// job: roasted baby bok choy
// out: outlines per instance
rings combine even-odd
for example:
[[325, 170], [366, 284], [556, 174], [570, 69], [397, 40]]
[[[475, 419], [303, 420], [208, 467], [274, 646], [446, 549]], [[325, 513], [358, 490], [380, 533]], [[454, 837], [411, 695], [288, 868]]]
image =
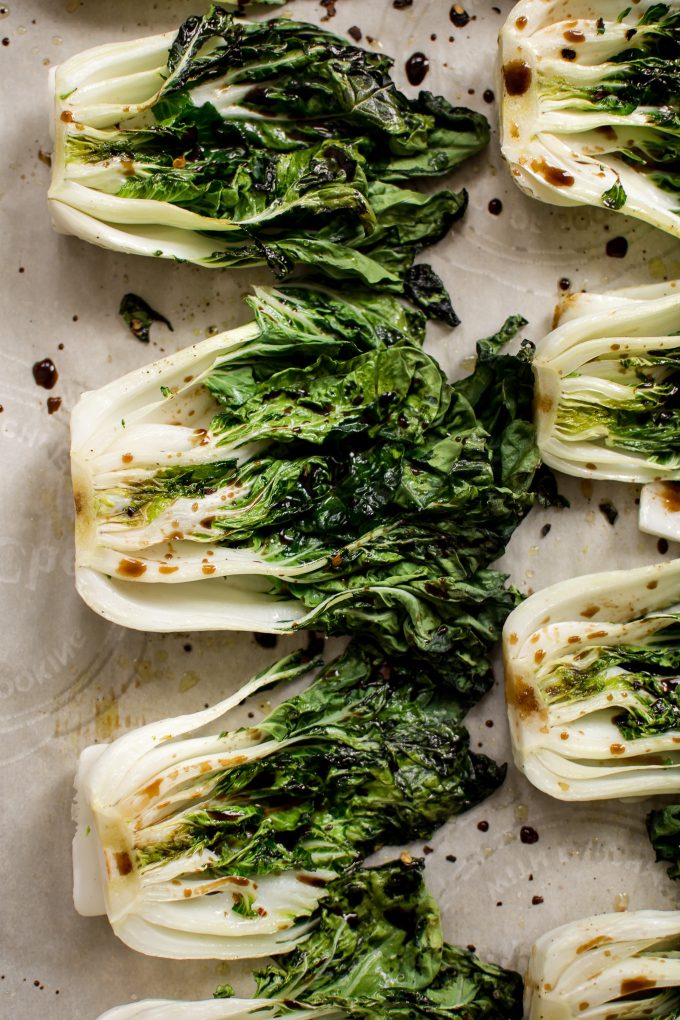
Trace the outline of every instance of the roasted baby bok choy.
[[595, 916], [572, 922], [543, 935], [532, 948], [525, 988], [525, 1016], [530, 1020], [676, 1020], [680, 1013], [680, 911], [641, 910]]
[[204, 16], [190, 16], [177, 32], [99, 47], [71, 58], [55, 74], [55, 148], [50, 203], [56, 228], [114, 250], [175, 259], [215, 267], [267, 266], [280, 279], [298, 266], [386, 291], [403, 293], [434, 317], [457, 322], [444, 286], [428, 265], [413, 266], [414, 256], [443, 237], [466, 209], [467, 193], [443, 190], [426, 194], [411, 189], [412, 179], [443, 176], [486, 145], [490, 131], [484, 117], [424, 91], [410, 100], [397, 89], [389, 74], [393, 61], [382, 53], [368, 52], [322, 28], [285, 18], [249, 23], [212, 4]]
[[500, 574], [488, 569], [532, 503], [537, 454], [531, 417], [533, 390], [529, 348], [514, 357], [496, 352], [524, 321], [511, 319], [499, 335], [479, 344], [476, 372], [452, 386], [422, 346], [424, 318], [391, 299], [294, 288], [258, 292], [248, 301], [256, 317], [254, 323], [214, 337], [83, 396], [72, 416], [72, 453], [77, 521], [77, 586], [88, 605], [115, 622], [147, 630], [234, 629], [276, 632], [311, 627], [331, 632], [372, 634], [391, 655], [416, 650], [460, 688], [482, 692], [489, 681], [487, 651], [515, 600]]
[[314, 926], [289, 956], [282, 956], [256, 976], [258, 998], [246, 999], [225, 998], [231, 989], [219, 989], [213, 1001], [189, 1002], [150, 1000], [119, 1007], [106, 1013], [100, 1020], [214, 1020], [258, 1018], [273, 1020], [279, 1017], [344, 1020], [379, 1020], [417, 1018], [424, 1020], [521, 1020], [522, 983], [519, 975], [478, 959], [473, 953], [443, 942], [438, 907], [424, 887], [422, 862], [402, 860], [335, 880], [314, 915]]
[[643, 489], [640, 508], [640, 527], [645, 531], [680, 540], [680, 492], [674, 483], [680, 479], [680, 328], [680, 288], [677, 281], [601, 294], [574, 293], [559, 308], [559, 325], [538, 345], [534, 362], [536, 386], [536, 420], [539, 449], [545, 463], [570, 475], [650, 484]]
[[[256, 726], [227, 731], [230, 711], [248, 696], [275, 682], [288, 681], [319, 665], [301, 652], [289, 656], [251, 680], [238, 694], [195, 714], [160, 721], [124, 735], [109, 745], [96, 745], [83, 752], [77, 779], [77, 833], [74, 845], [74, 899], [81, 914], [106, 913], [116, 934], [129, 946], [147, 954], [183, 958], [238, 958], [289, 951], [310, 927], [310, 917], [339, 874], [345, 874], [380, 846], [429, 837], [445, 820], [484, 799], [502, 782], [505, 770], [486, 757], [471, 753], [458, 698], [439, 690], [425, 672], [402, 660], [395, 665], [365, 641], [323, 668], [312, 686], [284, 701]], [[219, 720], [223, 731], [194, 736]]]
[[502, 149], [516, 183], [531, 196], [561, 206], [588, 205], [624, 212], [680, 237], [680, 3], [649, 0], [628, 4], [620, 0], [520, 0], [511, 12], [501, 34], [502, 116]]
[[504, 629], [503, 640], [506, 671], [506, 692], [516, 764], [536, 787], [560, 800], [594, 800], [675, 792], [680, 789], [680, 559], [670, 563], [585, 576], [561, 582], [531, 596], [510, 615]]

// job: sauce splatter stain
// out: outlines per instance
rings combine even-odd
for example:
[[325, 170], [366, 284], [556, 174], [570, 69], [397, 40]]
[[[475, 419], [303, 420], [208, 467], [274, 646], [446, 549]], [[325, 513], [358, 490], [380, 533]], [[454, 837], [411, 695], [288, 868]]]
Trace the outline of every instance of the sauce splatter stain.
[[510, 96], [518, 97], [525, 94], [530, 87], [532, 79], [532, 71], [528, 64], [521, 60], [513, 60], [503, 66], [503, 76], [506, 90]]
[[462, 6], [458, 4], [454, 4], [451, 8], [449, 14], [450, 21], [458, 28], [463, 28], [470, 22], [470, 16]]
[[605, 248], [607, 256], [614, 258], [623, 258], [626, 256], [628, 249], [628, 243], [625, 237], [619, 236], [609, 240], [607, 243]]
[[141, 576], [145, 572], [147, 568], [145, 564], [138, 560], [124, 558], [120, 560], [116, 571], [122, 576], [131, 578], [135, 578]]
[[571, 187], [574, 183], [574, 178], [571, 174], [564, 170], [547, 163], [546, 159], [542, 158], [538, 160], [532, 160], [531, 165], [531, 169], [542, 176], [547, 183], [557, 187]]
[[32, 372], [35, 383], [42, 388], [50, 390], [55, 386], [59, 377], [58, 372], [54, 363], [50, 358], [45, 358], [33, 364], [32, 368]]
[[407, 60], [405, 66], [407, 78], [412, 87], [420, 85], [426, 76], [429, 70], [429, 61], [426, 55], [421, 52], [415, 52]]

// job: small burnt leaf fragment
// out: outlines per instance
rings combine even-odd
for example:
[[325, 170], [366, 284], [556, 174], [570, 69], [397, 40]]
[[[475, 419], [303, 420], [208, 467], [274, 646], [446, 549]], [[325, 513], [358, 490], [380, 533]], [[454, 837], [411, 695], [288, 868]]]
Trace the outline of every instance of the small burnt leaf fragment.
[[173, 332], [173, 327], [167, 318], [155, 310], [143, 299], [132, 292], [125, 294], [120, 303], [119, 312], [133, 335], [143, 343], [148, 343], [150, 339], [150, 327], [153, 322], [161, 322], [167, 326], [169, 330]]

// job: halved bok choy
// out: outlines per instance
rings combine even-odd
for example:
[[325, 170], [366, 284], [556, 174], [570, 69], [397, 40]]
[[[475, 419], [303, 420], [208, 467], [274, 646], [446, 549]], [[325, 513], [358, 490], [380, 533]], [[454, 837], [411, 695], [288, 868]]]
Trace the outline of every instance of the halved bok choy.
[[252, 679], [238, 693], [208, 709], [134, 729], [109, 745], [94, 745], [82, 753], [76, 784], [77, 832], [74, 843], [74, 896], [77, 909], [84, 914], [106, 913], [115, 933], [131, 948], [157, 957], [234, 959], [290, 951], [309, 930], [318, 904], [338, 879], [352, 871], [378, 847], [429, 837], [440, 824], [488, 796], [503, 780], [505, 768], [470, 751], [459, 699], [438, 689], [424, 671], [407, 662], [391, 663], [378, 649], [363, 641], [323, 668], [311, 686], [285, 700], [257, 725], [228, 731], [229, 712], [245, 698], [279, 681], [289, 682], [320, 665], [304, 653], [294, 653]]
[[680, 788], [680, 559], [663, 564], [578, 577], [551, 586], [527, 598], [507, 619], [503, 635], [507, 699], [514, 755], [517, 766], [537, 788], [561, 800], [595, 800], [677, 792]]
[[91, 607], [113, 622], [149, 631], [229, 629], [288, 632], [303, 627], [373, 636], [391, 654], [419, 652], [458, 687], [486, 689], [489, 679], [487, 653], [516, 598], [498, 572], [488, 569], [536, 498], [533, 489], [538, 460], [531, 414], [533, 392], [530, 347], [513, 356], [497, 353], [524, 321], [512, 318], [496, 337], [480, 342], [476, 372], [452, 385], [422, 347], [424, 318], [393, 299], [299, 287], [257, 291], [249, 300], [255, 322], [209, 339], [83, 396], [72, 415], [72, 459], [76, 511], [77, 589]]
[[564, 925], [540, 937], [532, 948], [525, 987], [525, 1016], [531, 1020], [675, 1020], [680, 1013], [680, 911], [640, 910], [587, 917]]
[[439, 909], [423, 882], [423, 863], [404, 854], [400, 860], [376, 868], [362, 869], [333, 883], [314, 914], [314, 926], [290, 954], [278, 956], [272, 964], [256, 974], [257, 998], [233, 999], [231, 987], [220, 987], [212, 1001], [181, 1002], [165, 1000], [149, 1000], [122, 1005], [106, 1013], [100, 1020], [242, 1020], [254, 1016], [270, 1020], [281, 1017], [344, 1020], [379, 1020], [417, 1018], [424, 1020], [521, 1020], [522, 981], [518, 974], [482, 961], [471, 952], [443, 941]]
[[559, 325], [538, 344], [534, 361], [537, 438], [543, 461], [553, 468], [578, 476], [644, 484], [640, 506], [640, 529], [680, 541], [680, 488], [680, 289], [678, 281], [602, 293], [573, 293], [558, 307]]

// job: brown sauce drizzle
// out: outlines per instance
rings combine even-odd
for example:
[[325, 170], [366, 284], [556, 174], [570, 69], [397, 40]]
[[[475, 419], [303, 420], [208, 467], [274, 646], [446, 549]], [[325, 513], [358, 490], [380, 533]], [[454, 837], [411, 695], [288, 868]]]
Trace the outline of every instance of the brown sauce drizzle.
[[670, 512], [676, 512], [680, 511], [680, 483], [668, 482], [663, 484], [662, 495], [665, 509]]
[[521, 681], [511, 686], [508, 692], [508, 702], [516, 707], [519, 711], [521, 718], [526, 719], [530, 714], [541, 712], [541, 707], [536, 696], [534, 689]]
[[610, 936], [601, 935], [593, 938], [587, 942], [579, 946], [576, 951], [577, 955], [580, 955], [594, 948], [612, 941]]
[[621, 982], [621, 995], [630, 995], [634, 993], [656, 987], [656, 981], [650, 979], [643, 976], [634, 978], [626, 979]]
[[521, 60], [513, 60], [503, 66], [503, 75], [506, 91], [511, 96], [520, 96], [525, 94], [530, 87], [532, 79], [532, 71], [528, 64]]
[[145, 572], [147, 568], [145, 564], [138, 560], [125, 558], [120, 560], [117, 570], [117, 572], [123, 576], [133, 578], [139, 577]]
[[121, 876], [125, 876], [131, 873], [133, 869], [132, 861], [129, 855], [126, 851], [115, 852], [115, 860], [118, 871]]
[[560, 168], [548, 164], [544, 158], [537, 160], [532, 160], [531, 165], [531, 169], [542, 176], [546, 182], [556, 187], [571, 187], [574, 183], [574, 177], [566, 171]]

